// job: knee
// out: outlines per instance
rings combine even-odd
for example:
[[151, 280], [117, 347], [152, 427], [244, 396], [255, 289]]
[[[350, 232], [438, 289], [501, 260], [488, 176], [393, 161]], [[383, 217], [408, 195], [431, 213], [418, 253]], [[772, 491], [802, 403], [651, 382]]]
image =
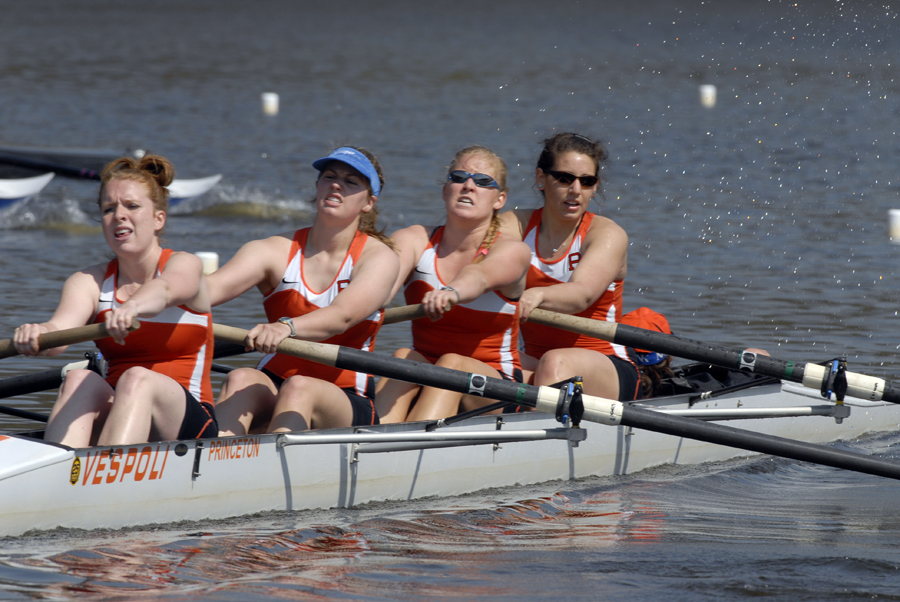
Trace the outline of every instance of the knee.
[[146, 391], [148, 381], [154, 373], [146, 368], [136, 366], [125, 371], [119, 379], [116, 386], [117, 393], [133, 394], [139, 391]]
[[413, 350], [409, 348], [400, 348], [393, 353], [393, 357], [403, 359], [408, 359]]
[[310, 395], [311, 378], [303, 376], [293, 376], [286, 380], [280, 389], [278, 396], [278, 405], [281, 406], [288, 404], [292, 406], [303, 405]]
[[467, 360], [471, 359], [454, 353], [450, 353], [441, 356], [438, 360], [435, 365], [451, 369], [465, 371]]
[[225, 377], [222, 387], [223, 390], [233, 391], [242, 389], [259, 382], [259, 378], [260, 372], [253, 368], [239, 368], [228, 373]]
[[545, 354], [538, 363], [534, 373], [535, 377], [535, 384], [539, 385], [558, 382], [572, 376], [570, 367], [562, 355], [550, 351]]
[[86, 381], [90, 381], [94, 378], [100, 378], [99, 375], [92, 371], [87, 369], [74, 369], [67, 372], [61, 385], [62, 390], [70, 389], [75, 389], [83, 385]]

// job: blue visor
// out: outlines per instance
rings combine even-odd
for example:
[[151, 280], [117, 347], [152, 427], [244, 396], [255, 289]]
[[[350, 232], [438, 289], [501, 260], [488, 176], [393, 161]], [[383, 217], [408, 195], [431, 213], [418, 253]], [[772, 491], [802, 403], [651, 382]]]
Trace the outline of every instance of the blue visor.
[[338, 161], [346, 164], [352, 167], [358, 171], [369, 180], [373, 196], [379, 196], [381, 189], [380, 181], [376, 169], [370, 160], [361, 152], [351, 147], [341, 147], [331, 152], [328, 156], [317, 160], [311, 165], [320, 172], [332, 161]]

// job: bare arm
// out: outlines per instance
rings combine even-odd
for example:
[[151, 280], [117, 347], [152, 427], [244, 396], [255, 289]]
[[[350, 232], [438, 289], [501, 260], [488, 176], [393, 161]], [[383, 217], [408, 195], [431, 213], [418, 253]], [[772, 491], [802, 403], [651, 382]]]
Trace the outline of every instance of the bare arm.
[[64, 285], [58, 305], [52, 317], [46, 322], [25, 324], [16, 329], [13, 339], [16, 350], [25, 355], [55, 356], [63, 352], [68, 347], [61, 347], [38, 352], [38, 339], [41, 334], [86, 325], [91, 321], [96, 313], [104, 266], [95, 266], [75, 273], [69, 277]]
[[522, 319], [527, 319], [533, 309], [538, 307], [552, 311], [569, 314], [581, 312], [593, 304], [598, 299], [614, 280], [625, 277], [627, 269], [627, 255], [628, 237], [624, 230], [608, 218], [596, 218], [588, 232], [582, 248], [582, 256], [569, 282], [546, 287], [527, 288], [520, 301], [520, 308]]
[[278, 235], [267, 239], [251, 241], [243, 245], [233, 257], [222, 267], [207, 277], [211, 305], [216, 306], [234, 299], [255, 286], [270, 291], [282, 276], [286, 267], [285, 260], [289, 253], [291, 238], [285, 235]]
[[171, 255], [160, 275], [142, 284], [139, 289], [119, 307], [107, 313], [105, 319], [108, 332], [116, 342], [123, 344], [134, 318], [154, 317], [167, 308], [180, 305], [185, 305], [197, 311], [209, 311], [208, 293], [202, 271], [202, 261], [194, 254], [182, 252], [176, 252]]
[[423, 251], [428, 243], [430, 229], [419, 225], [415, 225], [395, 232], [392, 236], [398, 251], [399, 263], [399, 270], [388, 300], [393, 299], [403, 286], [420, 259]]
[[441, 290], [429, 291], [423, 298], [423, 308], [428, 317], [435, 320], [458, 303], [467, 303], [476, 299], [487, 291], [498, 290], [511, 297], [518, 297], [523, 289], [525, 276], [530, 262], [531, 254], [528, 246], [501, 234], [483, 261], [466, 265], [448, 285], [455, 290]]
[[[321, 341], [341, 333], [362, 321], [383, 307], [390, 299], [390, 294], [399, 271], [400, 261], [396, 253], [378, 240], [370, 239], [354, 268], [350, 283], [334, 300], [330, 305], [300, 317], [293, 317], [297, 338], [312, 341]], [[248, 347], [266, 353], [273, 353], [280, 342], [289, 336], [290, 330], [286, 324], [276, 323], [258, 325], [249, 331], [247, 339]]]

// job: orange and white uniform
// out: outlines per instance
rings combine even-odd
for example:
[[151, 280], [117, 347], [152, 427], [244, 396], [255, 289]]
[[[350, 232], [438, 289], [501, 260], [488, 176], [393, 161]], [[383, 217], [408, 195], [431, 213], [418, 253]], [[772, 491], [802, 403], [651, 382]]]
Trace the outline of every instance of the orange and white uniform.
[[[519, 328], [518, 303], [505, 297], [497, 291], [487, 291], [473, 301], [456, 305], [438, 321], [418, 320], [412, 322], [413, 348], [434, 364], [441, 355], [454, 353], [481, 361], [497, 370], [507, 379], [521, 382], [521, 367], [518, 348]], [[426, 292], [447, 286], [438, 273], [437, 254], [444, 228], [440, 226], [432, 235], [404, 290], [405, 299], [408, 304], [420, 304]]]
[[[556, 261], [546, 261], [538, 255], [537, 244], [543, 208], [532, 212], [522, 239], [531, 248], [532, 258], [526, 278], [526, 288], [543, 287], [568, 282], [580, 260], [583, 242], [595, 214], [588, 212], [584, 214], [571, 243], [564, 256]], [[596, 350], [609, 356], [614, 356], [633, 364], [624, 346], [526, 321], [522, 326], [525, 352], [538, 360], [548, 351], [561, 348], [583, 348]], [[592, 306], [574, 315], [595, 320], [621, 323], [622, 307], [623, 280], [618, 279], [613, 281]]]
[[[303, 251], [306, 245], [309, 228], [297, 230], [294, 236], [286, 269], [280, 284], [265, 296], [264, 307], [268, 321], [274, 322], [283, 317], [298, 317], [330, 305], [341, 291], [349, 285], [353, 269], [360, 256], [369, 237], [365, 233], [357, 232], [339, 271], [330, 285], [323, 292], [317, 292], [307, 285], [303, 276]], [[297, 375], [309, 376], [330, 382], [343, 389], [353, 389], [357, 394], [370, 399], [374, 399], [374, 376], [363, 373], [341, 369], [277, 353], [267, 355], [259, 362], [258, 369], [264, 368], [282, 379]], [[384, 319], [384, 310], [378, 310], [359, 323], [322, 342], [369, 351], [373, 350], [377, 333]]]
[[[124, 372], [131, 367], [140, 366], [170, 377], [185, 388], [200, 403], [212, 407], [214, 402], [210, 374], [214, 344], [211, 313], [200, 313], [183, 306], [168, 307], [153, 318], [140, 318], [140, 328], [128, 334], [123, 345], [119, 345], [110, 338], [96, 340], [96, 345], [108, 362], [106, 381], [114, 388]], [[107, 312], [121, 305], [117, 297], [118, 259], [109, 262], [101, 288], [98, 310], [93, 323], [103, 323]], [[159, 276], [172, 253], [171, 249], [163, 249], [158, 263], [156, 275]]]

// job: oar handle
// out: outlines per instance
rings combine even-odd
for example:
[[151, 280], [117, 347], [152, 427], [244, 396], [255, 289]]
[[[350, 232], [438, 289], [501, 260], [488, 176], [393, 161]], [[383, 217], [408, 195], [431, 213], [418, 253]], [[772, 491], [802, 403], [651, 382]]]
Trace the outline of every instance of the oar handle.
[[616, 334], [617, 324], [613, 322], [598, 321], [565, 314], [558, 313], [540, 309], [534, 309], [528, 317], [528, 321], [538, 324], [557, 328], [607, 341], [613, 342]]
[[[327, 365], [334, 366], [340, 347], [330, 344], [312, 342], [287, 338], [276, 347], [278, 352]], [[243, 346], [249, 331], [247, 330], [221, 324], [213, 324], [215, 340]]]
[[[92, 324], [89, 325], [42, 334], [38, 339], [40, 351], [109, 337], [105, 324]], [[15, 347], [12, 339], [0, 340], [0, 359], [14, 356], [19, 354]], [[129, 331], [136, 330], [140, 325], [139, 321], [135, 319]]]
[[385, 309], [384, 325], [419, 319], [426, 317], [424, 310], [421, 304], [417, 304]]

